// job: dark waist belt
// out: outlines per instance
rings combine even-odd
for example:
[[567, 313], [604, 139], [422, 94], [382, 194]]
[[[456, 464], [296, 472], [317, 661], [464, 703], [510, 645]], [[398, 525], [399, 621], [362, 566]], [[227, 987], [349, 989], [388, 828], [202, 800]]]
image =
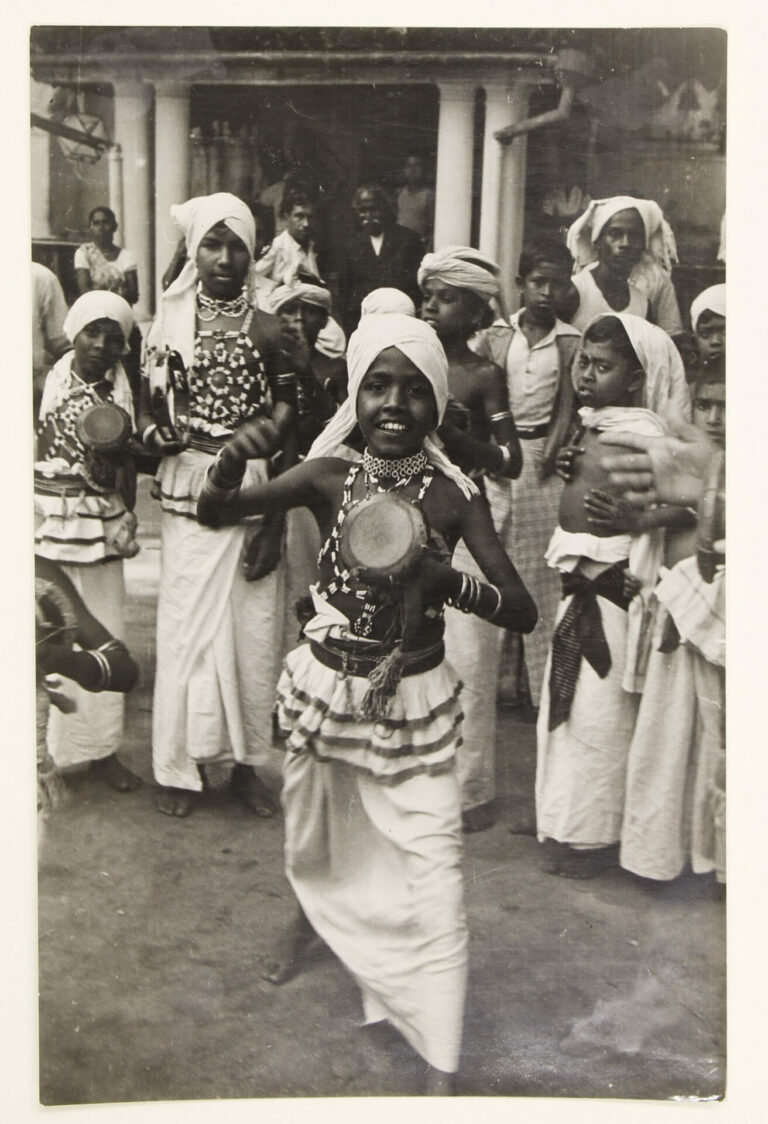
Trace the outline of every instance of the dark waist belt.
[[531, 427], [524, 427], [516, 426], [516, 431], [519, 438], [523, 440], [527, 440], [543, 438], [548, 435], [550, 427], [550, 422]]
[[216, 455], [231, 435], [219, 437], [214, 437], [210, 435], [194, 431], [189, 431], [189, 448]]
[[[360, 654], [358, 646], [338, 641], [320, 643], [310, 639], [310, 647], [313, 654], [318, 661], [328, 667], [354, 677], [367, 678], [371, 672], [388, 653], [379, 649], [376, 654], [364, 655]], [[410, 676], [430, 670], [438, 666], [444, 659], [444, 644], [442, 640], [429, 648], [403, 653], [403, 663], [402, 676]]]
[[592, 580], [578, 572], [562, 573], [561, 578], [563, 599], [572, 594], [572, 600], [555, 628], [552, 639], [549, 682], [550, 700], [548, 727], [551, 732], [569, 717], [582, 659], [586, 660], [600, 678], [605, 678], [612, 667], [611, 653], [604, 632], [598, 597], [605, 598], [626, 612], [630, 603], [624, 592], [624, 575], [628, 565], [627, 560], [613, 564]]

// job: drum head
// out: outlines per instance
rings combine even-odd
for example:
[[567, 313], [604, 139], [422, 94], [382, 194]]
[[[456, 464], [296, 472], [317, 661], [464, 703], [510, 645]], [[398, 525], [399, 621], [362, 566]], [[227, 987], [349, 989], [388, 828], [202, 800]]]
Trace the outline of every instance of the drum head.
[[426, 541], [426, 528], [420, 511], [414, 504], [388, 493], [382, 493], [370, 497], [354, 505], [346, 515], [341, 534], [341, 553], [346, 566], [352, 570], [362, 570], [374, 577], [398, 577], [407, 571], [419, 556]]
[[80, 415], [77, 421], [78, 436], [84, 445], [98, 452], [118, 451], [127, 441], [131, 432], [131, 423], [126, 411], [110, 403], [92, 405]]

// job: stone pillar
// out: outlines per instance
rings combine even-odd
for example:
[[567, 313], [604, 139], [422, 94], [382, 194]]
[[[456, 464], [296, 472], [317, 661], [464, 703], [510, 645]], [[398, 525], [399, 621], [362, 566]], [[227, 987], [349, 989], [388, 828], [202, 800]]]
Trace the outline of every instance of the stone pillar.
[[188, 83], [155, 83], [155, 257], [156, 301], [161, 293], [161, 279], [172, 257], [180, 234], [170, 218], [170, 205], [185, 202], [189, 197], [190, 167], [189, 137], [190, 131], [190, 88]]
[[474, 107], [475, 83], [445, 81], [439, 83], [440, 103], [438, 124], [434, 243], [435, 249], [452, 244], [469, 245], [471, 223]]
[[527, 116], [528, 86], [518, 82], [512, 84], [501, 80], [486, 83], [486, 102], [482, 178], [479, 249], [502, 265], [502, 278], [505, 296], [512, 312], [515, 292], [514, 281], [522, 234], [525, 188], [526, 136], [518, 137], [509, 145], [503, 146], [494, 137], [494, 132]]
[[149, 319], [153, 305], [152, 212], [151, 208], [150, 157], [150, 135], [149, 118], [151, 103], [151, 89], [140, 82], [119, 81], [114, 83], [115, 108], [114, 115], [114, 138], [122, 153], [122, 217], [118, 214], [119, 230], [115, 240], [136, 254], [138, 268], [139, 300], [133, 311], [139, 320]]
[[[514, 139], [510, 145], [503, 146], [501, 187], [498, 261], [505, 281], [509, 311], [514, 313], [519, 306], [519, 291], [514, 283], [524, 239], [527, 156], [527, 137], [523, 135]], [[530, 85], [517, 83], [510, 92], [511, 123], [527, 117], [530, 92]]]
[[108, 153], [108, 167], [109, 205], [115, 216], [120, 231], [124, 230], [124, 205], [122, 151], [119, 143], [115, 143]]
[[[50, 201], [51, 179], [50, 173], [51, 147], [51, 134], [40, 128], [32, 127], [30, 149], [31, 175], [31, 238], [45, 238], [51, 236], [50, 217]], [[31, 80], [30, 110], [43, 116], [48, 116], [48, 104], [53, 92], [53, 86]]]

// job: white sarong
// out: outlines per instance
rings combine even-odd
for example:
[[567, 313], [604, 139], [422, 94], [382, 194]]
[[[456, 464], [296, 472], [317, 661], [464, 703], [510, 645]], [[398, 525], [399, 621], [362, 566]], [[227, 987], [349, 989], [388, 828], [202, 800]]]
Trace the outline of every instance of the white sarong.
[[[604, 632], [611, 656], [611, 667], [604, 679], [600, 678], [585, 658], [581, 661], [569, 717], [552, 731], [548, 731], [550, 654], [546, 667], [537, 730], [536, 811], [537, 832], [540, 842], [549, 837], [560, 842], [598, 847], [615, 843], [620, 839], [623, 812], [627, 756], [635, 722], [638, 696], [622, 688], [628, 632], [628, 614], [605, 598], [597, 596]], [[561, 601], [558, 622], [570, 604], [570, 596]]]
[[434, 776], [422, 773], [392, 785], [384, 784], [356, 767], [337, 760], [318, 761], [310, 752], [286, 755], [282, 798], [285, 816], [287, 876], [313, 928], [353, 974], [361, 988], [366, 1023], [388, 1019], [428, 1063], [446, 1073], [458, 1069], [466, 981], [467, 931], [463, 907], [459, 789], [453, 771]]
[[[446, 657], [463, 686], [460, 698], [464, 717], [461, 743], [456, 750], [456, 763], [463, 811], [489, 802], [495, 798], [495, 770], [497, 715], [496, 702], [498, 673], [504, 630], [476, 616], [445, 607], [445, 635]], [[485, 581], [484, 575], [461, 540], [455, 550], [452, 561], [453, 567]]]
[[533, 632], [523, 637], [525, 660], [532, 705], [539, 706], [545, 664], [560, 597], [559, 575], [546, 564], [545, 553], [558, 522], [559, 507], [564, 481], [554, 474], [543, 481], [539, 474], [547, 438], [522, 441], [523, 467], [518, 479], [490, 478], [486, 479], [486, 493], [497, 534], [538, 609], [538, 620]]
[[[52, 705], [48, 721], [48, 749], [57, 767], [63, 768], [101, 759], [119, 751], [121, 744], [124, 725], [124, 695], [116, 692], [89, 693], [72, 680], [62, 677], [62, 692], [76, 702], [77, 710], [66, 715]], [[124, 635], [123, 624], [125, 591], [122, 560], [114, 560], [96, 565], [60, 565], [81, 596], [87, 608], [113, 636], [120, 638]]]
[[[215, 529], [202, 526], [185, 510], [194, 509], [211, 456], [198, 451], [186, 451], [178, 457], [165, 459], [158, 475], [164, 511], [161, 518], [162, 551], [157, 617], [157, 660], [153, 712], [153, 764], [156, 781], [163, 786], [200, 790], [203, 785], [196, 765], [232, 760], [252, 766], [272, 764], [272, 720], [276, 685], [283, 656], [285, 614], [283, 565], [258, 582], [245, 582], [240, 565], [245, 529], [240, 525]], [[267, 479], [264, 461], [249, 461], [244, 487]]]

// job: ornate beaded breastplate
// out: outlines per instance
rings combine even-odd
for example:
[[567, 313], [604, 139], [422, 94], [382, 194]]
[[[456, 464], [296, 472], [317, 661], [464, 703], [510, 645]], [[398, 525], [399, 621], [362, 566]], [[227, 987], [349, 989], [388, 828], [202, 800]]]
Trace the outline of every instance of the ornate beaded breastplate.
[[71, 390], [65, 400], [38, 427], [38, 436], [45, 434], [49, 437], [49, 445], [43, 459], [48, 460], [61, 458], [71, 465], [81, 464], [85, 461], [87, 452], [77, 433], [77, 420], [87, 407], [113, 401], [112, 387], [102, 398], [92, 385], [82, 382]]
[[[251, 308], [238, 331], [196, 330], [193, 366], [188, 375], [189, 395], [189, 428], [205, 432], [216, 426], [229, 430], [235, 430], [246, 421], [256, 415], [270, 412], [271, 402], [263, 360], [252, 344], [248, 334], [253, 315]], [[212, 346], [205, 346], [210, 339]]]

